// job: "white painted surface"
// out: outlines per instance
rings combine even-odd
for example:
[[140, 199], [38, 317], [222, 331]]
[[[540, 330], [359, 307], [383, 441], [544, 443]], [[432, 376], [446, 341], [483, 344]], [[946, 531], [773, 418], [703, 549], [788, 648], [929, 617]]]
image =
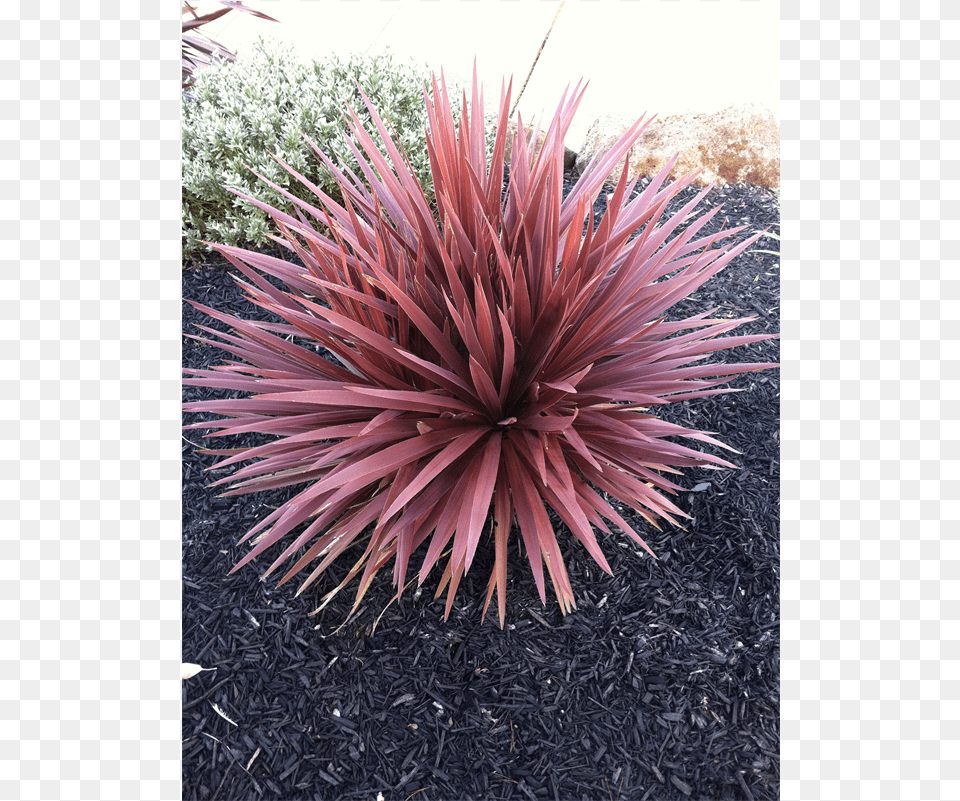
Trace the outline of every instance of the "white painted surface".
[[[733, 103], [758, 103], [770, 109], [779, 121], [779, 6], [778, 2], [625, 0], [566, 0], [520, 101], [519, 111], [525, 117], [553, 112], [565, 87], [583, 78], [590, 82], [566, 144], [577, 150], [591, 122], [599, 115], [615, 113], [637, 118], [643, 114], [664, 116], [686, 110], [711, 111]], [[376, 53], [388, 47], [398, 57], [410, 57], [468, 86], [475, 55], [489, 108], [498, 100], [501, 77], [513, 75], [515, 99], [561, 3], [504, 1], [468, 2], [425, 0], [414, 2], [359, 2], [348, 0], [248, 0], [245, 4], [279, 20], [275, 24], [235, 10], [202, 29], [215, 40], [239, 54], [261, 35], [290, 44], [300, 58], [320, 60], [329, 54]], [[200, 14], [215, 7], [201, 1], [197, 6]]]

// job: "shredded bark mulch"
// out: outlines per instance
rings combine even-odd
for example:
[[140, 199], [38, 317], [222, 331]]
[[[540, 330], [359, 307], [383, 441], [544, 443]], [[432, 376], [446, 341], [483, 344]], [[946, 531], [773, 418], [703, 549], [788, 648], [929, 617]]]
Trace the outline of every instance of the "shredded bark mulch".
[[[542, 606], [525, 560], [511, 552], [507, 627], [500, 631], [494, 610], [480, 622], [492, 553], [478, 554], [476, 567], [463, 581], [448, 622], [433, 595], [441, 570], [417, 593], [414, 582], [397, 603], [389, 569], [379, 574], [358, 613], [346, 623], [356, 586], [348, 586], [321, 614], [308, 616], [353, 563], [346, 558], [299, 598], [296, 580], [278, 588], [273, 578], [260, 582], [271, 555], [227, 576], [247, 549], [236, 540], [296, 489], [222, 499], [207, 485], [215, 458], [196, 453], [202, 432], [186, 431], [183, 446], [183, 661], [217, 669], [182, 682], [183, 799], [364, 799], [368, 801], [472, 799], [682, 799], [779, 799], [779, 369], [739, 376], [730, 384], [744, 391], [657, 408], [656, 413], [681, 425], [711, 432], [743, 454], [731, 457], [740, 470], [690, 470], [678, 482], [688, 489], [673, 500], [694, 519], [658, 532], [624, 511], [660, 558], [656, 561], [625, 538], [600, 537], [614, 576], [605, 575], [578, 544], [565, 544], [565, 557], [579, 608], [563, 618], [554, 599]], [[673, 311], [678, 318], [716, 307], [718, 316], [758, 318], [734, 333], [779, 332], [779, 257], [746, 252]], [[217, 254], [183, 272], [183, 296], [227, 313], [265, 319], [234, 285], [231, 266]], [[701, 207], [726, 206], [700, 235], [717, 230], [724, 219], [753, 231], [779, 224], [779, 209], [772, 191], [745, 184], [714, 189]], [[725, 352], [727, 361], [779, 361], [778, 339]], [[197, 368], [221, 362], [222, 352], [183, 337], [183, 364]], [[196, 334], [195, 323], [225, 329], [184, 302], [183, 331]], [[184, 400], [223, 397], [221, 392], [185, 386]], [[671, 214], [697, 192], [689, 187], [670, 205]], [[763, 239], [753, 247], [778, 250], [778, 243]], [[228, 444], [249, 446], [259, 441], [254, 436]]]

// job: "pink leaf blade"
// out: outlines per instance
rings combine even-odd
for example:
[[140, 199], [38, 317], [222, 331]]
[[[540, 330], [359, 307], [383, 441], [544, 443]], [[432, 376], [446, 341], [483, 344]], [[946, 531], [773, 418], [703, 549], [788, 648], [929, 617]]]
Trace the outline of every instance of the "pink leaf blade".
[[462, 507], [458, 525], [458, 532], [453, 551], [452, 560], [458, 564], [463, 563], [465, 572], [469, 570], [474, 558], [493, 495], [500, 461], [502, 434], [495, 431], [487, 440], [479, 462], [476, 462], [476, 472], [465, 492], [470, 501]]

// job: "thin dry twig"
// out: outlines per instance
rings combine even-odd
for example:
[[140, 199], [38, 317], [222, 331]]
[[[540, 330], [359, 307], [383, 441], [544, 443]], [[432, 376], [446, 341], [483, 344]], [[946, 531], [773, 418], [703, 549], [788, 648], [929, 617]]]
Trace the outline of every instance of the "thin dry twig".
[[511, 119], [517, 108], [520, 99], [529, 80], [557, 19], [565, 3], [565, 0], [559, 4], [557, 11], [533, 62], [519, 93], [510, 112]]

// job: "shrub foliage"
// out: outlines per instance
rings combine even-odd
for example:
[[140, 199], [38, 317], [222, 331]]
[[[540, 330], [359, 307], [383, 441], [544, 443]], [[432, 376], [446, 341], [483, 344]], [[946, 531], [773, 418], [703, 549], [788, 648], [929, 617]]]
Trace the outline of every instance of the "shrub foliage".
[[[708, 313], [670, 322], [664, 313], [757, 240], [755, 236], [732, 248], [714, 247], [742, 228], [694, 238], [716, 209], [696, 220], [691, 215], [709, 187], [668, 220], [661, 217], [667, 204], [694, 176], [663, 186], [672, 162], [633, 200], [626, 165], [598, 226], [591, 210], [609, 172], [645, 128], [638, 121], [608, 154], [590, 164], [566, 199], [562, 199], [563, 140], [583, 92], [565, 93], [538, 156], [519, 125], [505, 193], [503, 171], [510, 89], [502, 88], [492, 158], [486, 155], [482, 96], [474, 79], [470, 105], [465, 92], [457, 125], [442, 77], [425, 96], [429, 122], [428, 149], [439, 224], [417, 178], [365, 96], [380, 141], [366, 134], [359, 115], [351, 111], [360, 175], [342, 170], [312, 142], [316, 154], [338, 181], [343, 204], [288, 166], [313, 194], [312, 204], [276, 187], [297, 209], [296, 217], [236, 192], [272, 217], [280, 234], [275, 240], [307, 265], [222, 245], [215, 246], [243, 276], [237, 279], [253, 301], [286, 321], [280, 324], [245, 321], [193, 304], [236, 330], [208, 341], [237, 358], [209, 370], [190, 370], [185, 383], [248, 393], [240, 398], [187, 403], [188, 411], [216, 413], [227, 419], [193, 424], [218, 436], [254, 431], [277, 435], [276, 441], [243, 451], [209, 450], [223, 456], [218, 468], [250, 462], [214, 484], [233, 483], [226, 496], [300, 484], [303, 490], [245, 534], [254, 545], [234, 571], [284, 540], [267, 574], [292, 561], [280, 583], [311, 567], [300, 593], [354, 544], [364, 543], [363, 553], [323, 604], [359, 575], [358, 605], [376, 573], [391, 562], [397, 592], [403, 591], [412, 555], [424, 544], [420, 584], [438, 562], [444, 566], [437, 595], [447, 590], [446, 614], [480, 547], [492, 547], [495, 557], [483, 614], [496, 593], [501, 627], [505, 617], [508, 547], [519, 539], [544, 603], [547, 576], [564, 614], [576, 605], [549, 508], [603, 570], [610, 570], [594, 532], [616, 529], [651, 551], [607, 498], [627, 504], [651, 525], [687, 516], [665, 496], [681, 488], [664, 476], [692, 466], [734, 467], [729, 461], [677, 442], [677, 437], [726, 448], [705, 433], [665, 422], [650, 411], [660, 405], [734, 390], [722, 386], [734, 375], [775, 364], [703, 362], [713, 352], [769, 338], [765, 336], [721, 336], [747, 320], [711, 319]], [[284, 282], [280, 291], [263, 274]]]
[[427, 120], [421, 90], [428, 73], [385, 53], [370, 57], [352, 56], [345, 61], [333, 56], [321, 62], [302, 63], [288, 48], [262, 39], [233, 62], [218, 61], [196, 74], [190, 96], [183, 104], [182, 131], [182, 247], [185, 258], [198, 258], [206, 248], [205, 239], [236, 246], [264, 245], [272, 228], [268, 213], [241, 201], [224, 187], [229, 185], [293, 215], [294, 206], [285, 195], [262, 184], [250, 170], [256, 171], [299, 199], [310, 201], [311, 192], [274, 161], [273, 153], [326, 192], [340, 199], [337, 183], [310, 152], [304, 133], [346, 170], [358, 172], [359, 166], [347, 140], [343, 112], [345, 102], [357, 106], [362, 128], [373, 135], [377, 130], [359, 95], [358, 82], [399, 135], [399, 143], [410, 158], [410, 167], [431, 195], [429, 160], [423, 135]]

